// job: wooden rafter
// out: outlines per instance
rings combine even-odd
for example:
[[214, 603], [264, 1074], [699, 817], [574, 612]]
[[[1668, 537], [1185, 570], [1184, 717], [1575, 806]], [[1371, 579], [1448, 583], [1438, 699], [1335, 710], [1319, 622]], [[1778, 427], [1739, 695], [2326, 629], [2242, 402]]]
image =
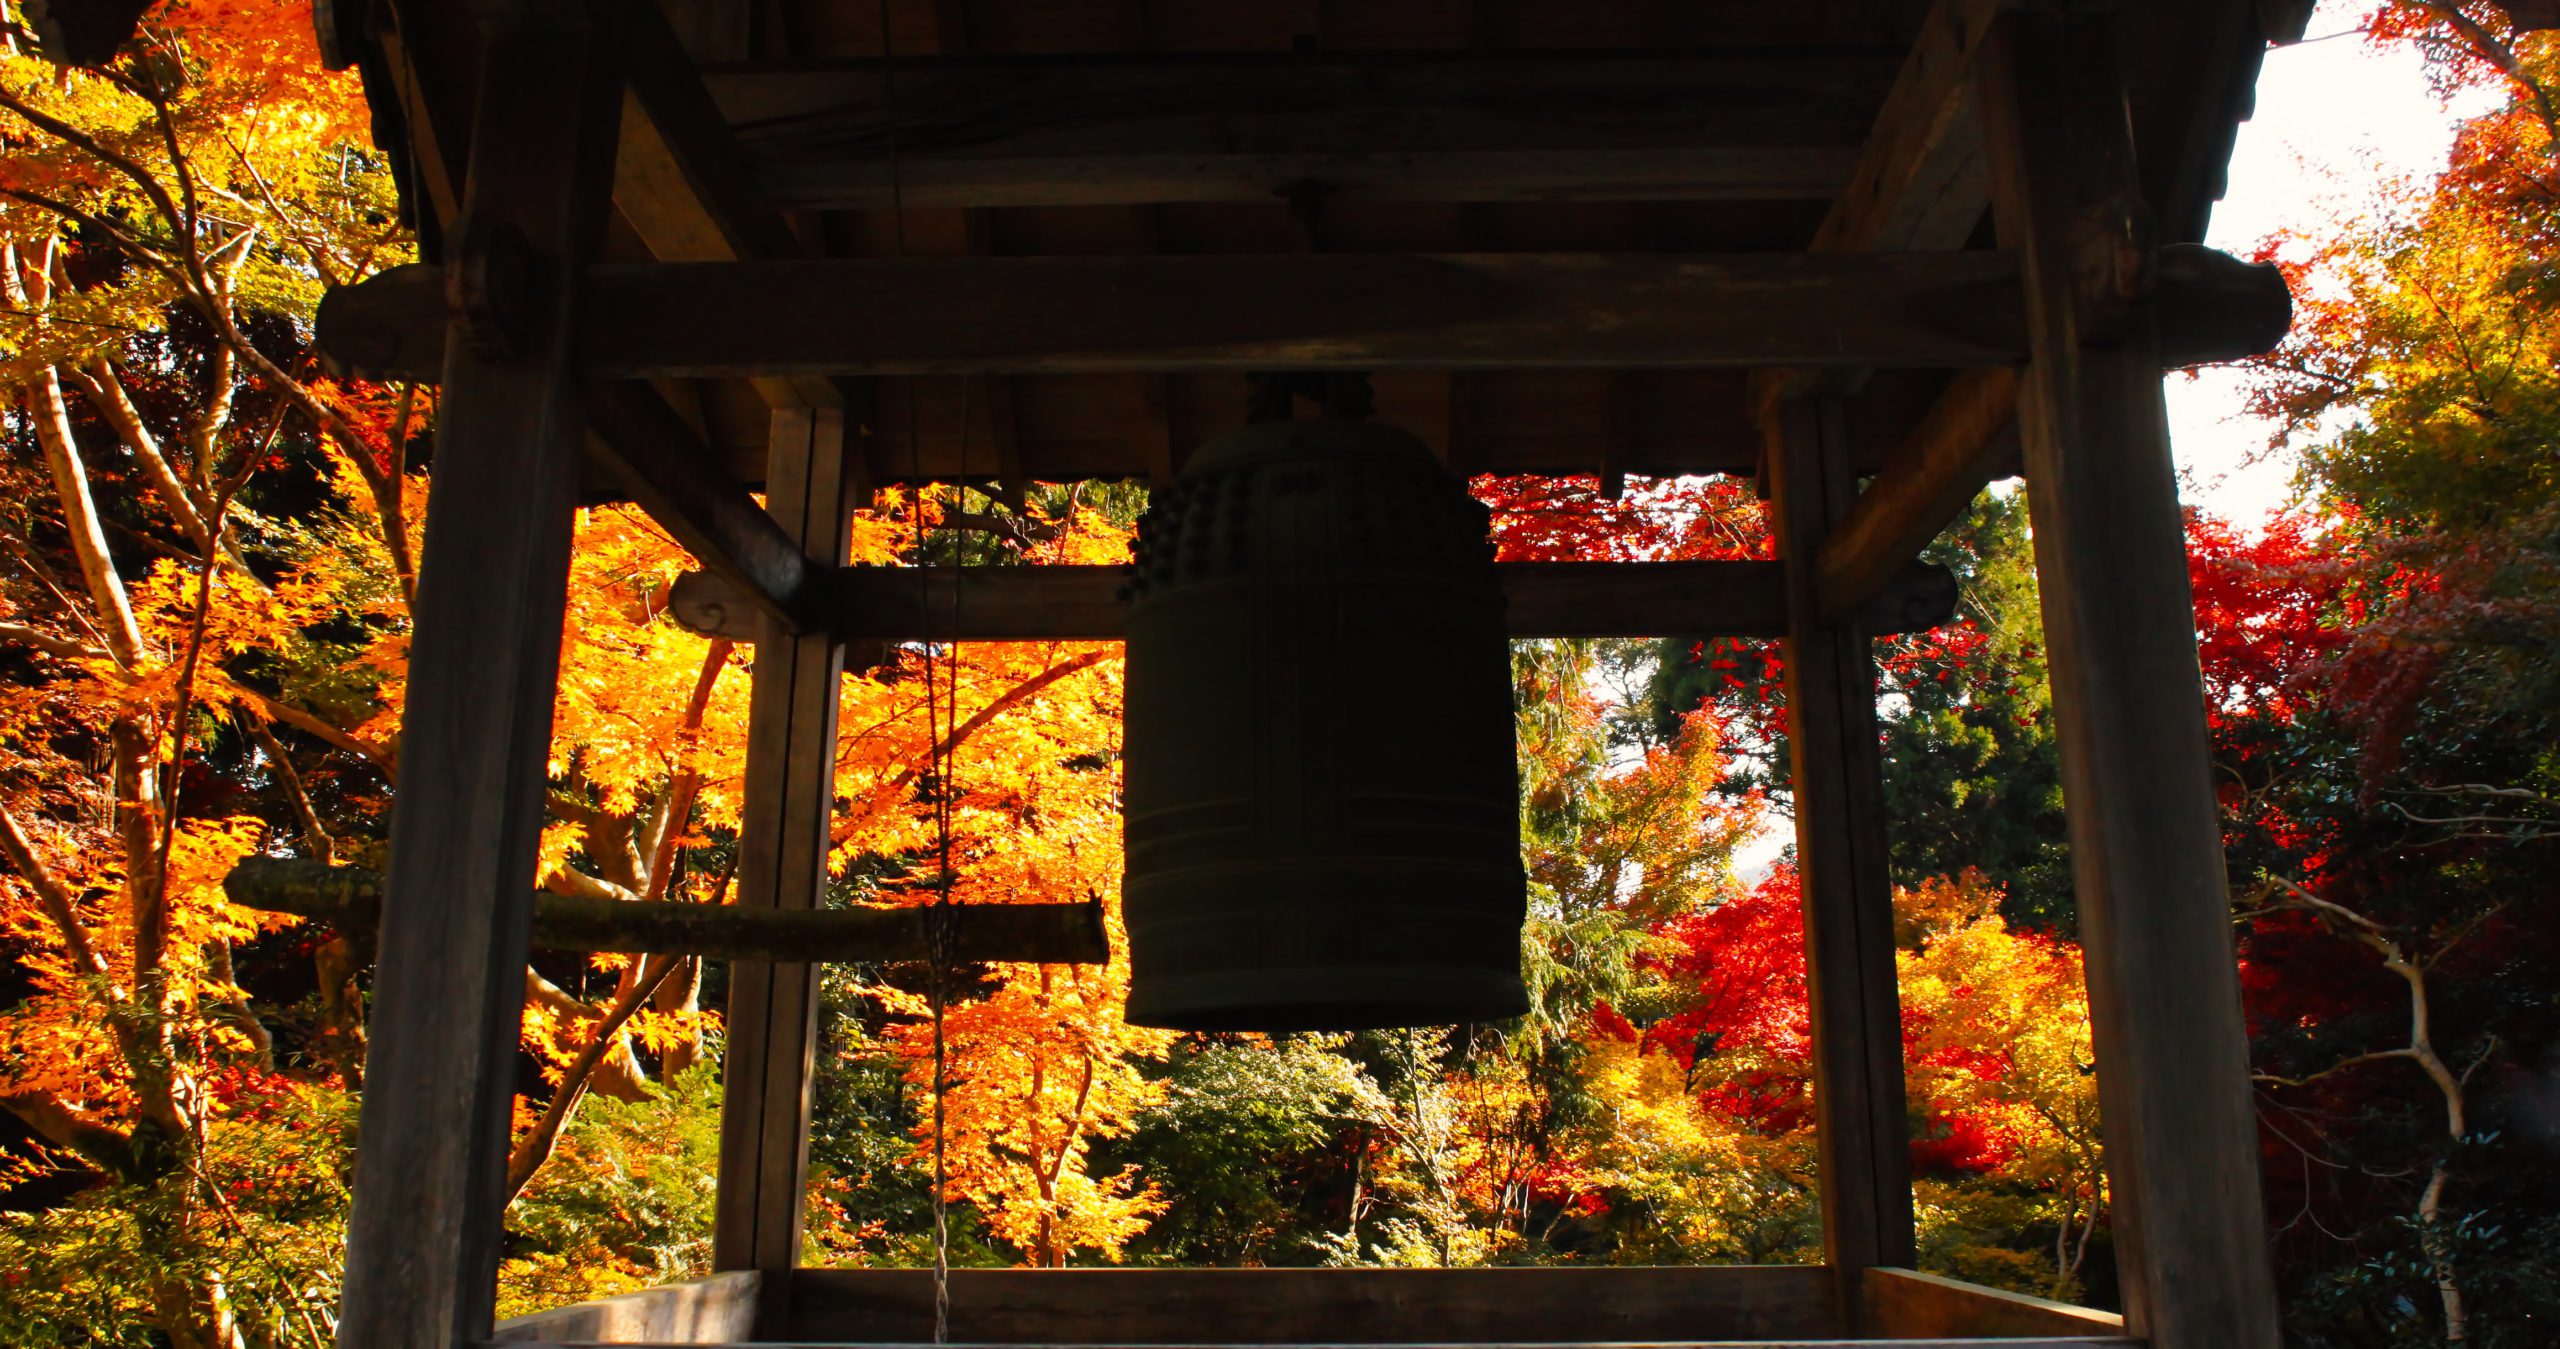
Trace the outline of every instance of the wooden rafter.
[[[1968, 76], [1973, 52], [1991, 20], [2013, 0], [1937, 0], [1925, 19], [1865, 137], [1853, 175], [1828, 210], [1807, 251], [1821, 253], [1956, 249], [1964, 245], [1988, 209], [1979, 130], [1971, 109]], [[1755, 419], [1765, 420], [1781, 400], [1825, 390], [1849, 392], [1864, 382], [1864, 372], [1852, 368], [1766, 370], [1753, 384]]]
[[[626, 107], [616, 166], [615, 206], [657, 259], [666, 263], [790, 259], [808, 252], [752, 178], [752, 170], [659, 6], [636, 3], [622, 23]], [[843, 407], [848, 393], [824, 377], [767, 377], [750, 380], [768, 405], [776, 407]]]

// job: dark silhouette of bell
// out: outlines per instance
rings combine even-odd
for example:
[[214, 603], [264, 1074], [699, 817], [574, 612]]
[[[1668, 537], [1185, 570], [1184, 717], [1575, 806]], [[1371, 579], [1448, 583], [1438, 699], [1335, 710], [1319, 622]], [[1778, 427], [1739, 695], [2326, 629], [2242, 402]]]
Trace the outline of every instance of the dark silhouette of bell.
[[1140, 520], [1128, 619], [1125, 748], [1126, 917], [1133, 976], [1125, 1015], [1132, 1024], [1195, 1030], [1340, 1030], [1500, 1019], [1526, 1012], [1520, 941], [1525, 912], [1505, 602], [1492, 566], [1487, 513], [1415, 437], [1390, 428], [1345, 420], [1263, 421], [1207, 444]]

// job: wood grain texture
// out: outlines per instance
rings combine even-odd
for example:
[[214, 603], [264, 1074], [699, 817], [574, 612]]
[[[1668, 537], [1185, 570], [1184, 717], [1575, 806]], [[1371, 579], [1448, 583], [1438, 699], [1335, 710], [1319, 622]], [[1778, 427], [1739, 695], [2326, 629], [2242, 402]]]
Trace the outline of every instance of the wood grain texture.
[[1932, 6], [1867, 133], [1853, 177], [1830, 209], [1811, 246], [1817, 252], [1949, 248], [1960, 246], [1982, 218], [1988, 200], [1979, 128], [1971, 106], [1970, 68], [1974, 52], [1995, 17], [2016, 0], [1938, 0]]
[[1771, 474], [1788, 613], [1785, 679], [1814, 1054], [1814, 1092], [1826, 1261], [1841, 1281], [1834, 1294], [1845, 1326], [1862, 1330], [1860, 1283], [1868, 1267], [1916, 1264], [1902, 1042], [1875, 671], [1868, 633], [1822, 620], [1820, 609], [1819, 552], [1856, 491], [1837, 399], [1813, 398], [1784, 401], [1769, 424]]
[[1902, 1268], [1876, 1268], [1865, 1271], [1862, 1286], [1866, 1327], [1871, 1333], [1893, 1337], [2120, 1336], [2124, 1330], [2123, 1316]]
[[1857, 144], [1893, 64], [1874, 55], [1356, 54], [1227, 55], [905, 59], [896, 67], [894, 120], [887, 72], [878, 61], [846, 61], [714, 70], [706, 80], [773, 201], [801, 208], [883, 210], [897, 197], [911, 210], [1200, 202], [1271, 203], [1310, 188], [1333, 200], [1458, 201], [1740, 200], [1832, 197], [1848, 179]]
[[[628, 89], [616, 164], [615, 205], [654, 258], [663, 261], [723, 261], [804, 256], [808, 250], [753, 180], [753, 170], [702, 83], [693, 60], [659, 4], [633, 4], [620, 32]], [[838, 407], [846, 402], [843, 391], [822, 377], [760, 377], [750, 381], [767, 406]], [[734, 16], [717, 17], [698, 9], [688, 17], [715, 30], [716, 37], [732, 41], [741, 21]]]
[[[1959, 249], [1967, 243], [1987, 210], [1987, 188], [1969, 76], [1973, 53], [1993, 17], [2014, 0], [1936, 0], [1930, 6], [1863, 141], [1855, 171], [1807, 246], [1814, 253]], [[1870, 373], [1859, 368], [1771, 368], [1756, 374], [1751, 394], [1755, 420], [1766, 421], [1781, 400], [1824, 392], [1851, 393], [1863, 386]]]
[[2112, 25], [2100, 19], [2012, 16], [1977, 63], [1999, 231], [2027, 257], [2035, 351], [2020, 412], [2035, 549], [2093, 1025], [2117, 1251], [2129, 1332], [2160, 1349], [2268, 1349], [2280, 1340], [2257, 1170], [2257, 1138], [2180, 510], [2150, 317], [2136, 303], [2111, 342], [2097, 341], [2075, 277], [2077, 226], [2092, 208], [2133, 198], [2139, 186]]
[[1830, 622], [1860, 611], [2014, 460], [2014, 438], [2007, 433], [2014, 423], [2019, 376], [2016, 370], [1995, 368], [1959, 373], [1936, 405], [1923, 417], [1901, 449], [1855, 499], [1853, 505], [1822, 542], [1817, 564], [1820, 613]]
[[[590, 269], [579, 351], [587, 375], [607, 379], [803, 374], [1251, 371], [1266, 369], [1428, 369], [1716, 367], [1780, 364], [1956, 368], [2017, 363], [2025, 349], [2012, 259], [1998, 252], [1843, 256], [1523, 254], [920, 259], [605, 265]], [[425, 373], [373, 357], [418, 351], [416, 335], [381, 333], [434, 311], [417, 292], [440, 283], [404, 270], [334, 293], [319, 338], [333, 359], [391, 377]]]
[[[745, 965], [732, 972], [713, 1257], [715, 1268], [765, 1270], [768, 1327], [786, 1275], [799, 1257], [815, 1015], [814, 967], [804, 962]], [[768, 616], [753, 671], [737, 899], [740, 906], [795, 913], [819, 908], [825, 888], [843, 646], [822, 630], [796, 635]], [[817, 567], [838, 568], [847, 556], [852, 509], [869, 495], [847, 443], [850, 428], [837, 409], [783, 409], [772, 412], [766, 504], [777, 522]]]
[[[1687, 1268], [954, 1270], [951, 1277], [951, 1337], [962, 1342], [1057, 1344], [1192, 1343], [1206, 1338], [1229, 1344], [1450, 1342], [1528, 1343], [1817, 1338], [1840, 1333], [1827, 1303], [1828, 1274], [1819, 1267], [1732, 1266]], [[918, 1340], [930, 1337], [933, 1280], [926, 1270], [802, 1270], [794, 1278], [785, 1334], [812, 1340]]]
[[765, 614], [797, 632], [817, 620], [810, 605], [813, 569], [792, 537], [727, 472], [680, 415], [648, 384], [627, 381], [590, 383], [584, 391], [588, 421], [595, 434], [591, 452], [608, 466], [626, 493], [711, 572], [721, 576]]
[[[928, 955], [925, 909], [912, 906], [806, 910], [757, 908], [668, 901], [630, 901], [536, 893], [531, 900], [530, 941], [537, 948], [588, 952], [679, 953], [730, 961], [829, 963], [922, 960]], [[1099, 965], [1109, 958], [1101, 910], [1091, 903], [1035, 904], [956, 904], [949, 914], [951, 956], [958, 960]], [[234, 906], [324, 920], [351, 934], [371, 939], [380, 921], [380, 878], [371, 871], [301, 860], [252, 858], [237, 865], [224, 881], [226, 895]]]
[[[935, 636], [970, 641], [1121, 640], [1125, 634], [1124, 570], [1106, 566], [1031, 566], [963, 569], [848, 568], [821, 581], [823, 623], [842, 641], [903, 641]], [[1496, 566], [1509, 602], [1508, 619], [1514, 637], [1783, 636], [1786, 629], [1784, 578], [1776, 562], [1508, 563]], [[1935, 565], [1908, 563], [1863, 607], [1856, 618], [1873, 635], [1921, 630], [1952, 619], [1958, 594], [1951, 574]], [[679, 578], [670, 602], [678, 621], [705, 635], [756, 641], [756, 622], [749, 601], [729, 583], [706, 572]]]
[[[570, 363], [577, 297], [562, 284], [532, 300], [517, 361], [487, 362], [456, 332], [449, 341], [437, 430], [437, 490], [428, 507], [377, 968], [338, 1343], [353, 1349], [446, 1349], [490, 1334], [533, 879], [585, 418]], [[575, 278], [603, 228], [620, 90], [603, 42], [576, 34], [501, 32], [488, 40], [466, 202], [476, 219], [515, 230], [552, 277]]]
[[623, 1344], [646, 1342], [688, 1345], [713, 1345], [744, 1342], [752, 1335], [761, 1275], [754, 1271], [738, 1271], [670, 1284], [498, 1322], [490, 1339], [496, 1343], [584, 1341]]

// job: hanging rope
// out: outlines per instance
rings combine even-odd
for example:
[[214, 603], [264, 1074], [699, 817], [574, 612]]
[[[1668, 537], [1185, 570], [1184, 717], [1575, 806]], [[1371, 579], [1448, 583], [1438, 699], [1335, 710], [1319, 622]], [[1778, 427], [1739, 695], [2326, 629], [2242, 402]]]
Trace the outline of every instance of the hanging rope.
[[[957, 727], [958, 681], [959, 586], [955, 583], [951, 610], [950, 641], [943, 659], [949, 716], [944, 719], [935, 677], [937, 644], [928, 639], [923, 645], [929, 766], [933, 783], [938, 873], [935, 900], [925, 919], [932, 1054], [930, 1089], [932, 1118], [933, 1345], [948, 1345], [950, 1314], [947, 1126], [948, 1068], [947, 1013], [952, 969], [953, 803], [955, 746], [943, 726]], [[906, 257], [906, 244], [894, 33], [888, 0], [879, 0], [878, 7], [892, 200], [893, 250], [898, 259]], [[908, 505], [915, 528], [920, 614], [930, 610], [928, 534], [924, 509], [916, 381], [905, 380], [909, 469]], [[964, 377], [961, 403], [960, 458], [965, 469], [969, 411], [968, 384]], [[955, 563], [965, 563], [965, 544], [955, 544]]]

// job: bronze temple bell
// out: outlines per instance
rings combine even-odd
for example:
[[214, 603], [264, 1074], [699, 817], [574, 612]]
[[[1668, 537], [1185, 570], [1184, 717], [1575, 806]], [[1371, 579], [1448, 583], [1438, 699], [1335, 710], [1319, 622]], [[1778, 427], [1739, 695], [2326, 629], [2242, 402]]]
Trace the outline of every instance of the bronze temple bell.
[[1256, 422], [1205, 445], [1139, 521], [1127, 631], [1124, 897], [1133, 976], [1125, 1015], [1134, 1024], [1193, 1030], [1340, 1030], [1500, 1019], [1526, 1012], [1520, 938], [1525, 912], [1505, 600], [1493, 567], [1487, 512], [1413, 435], [1364, 422], [1365, 386], [1334, 376], [1328, 418], [1287, 421], [1288, 387], [1263, 378]]

